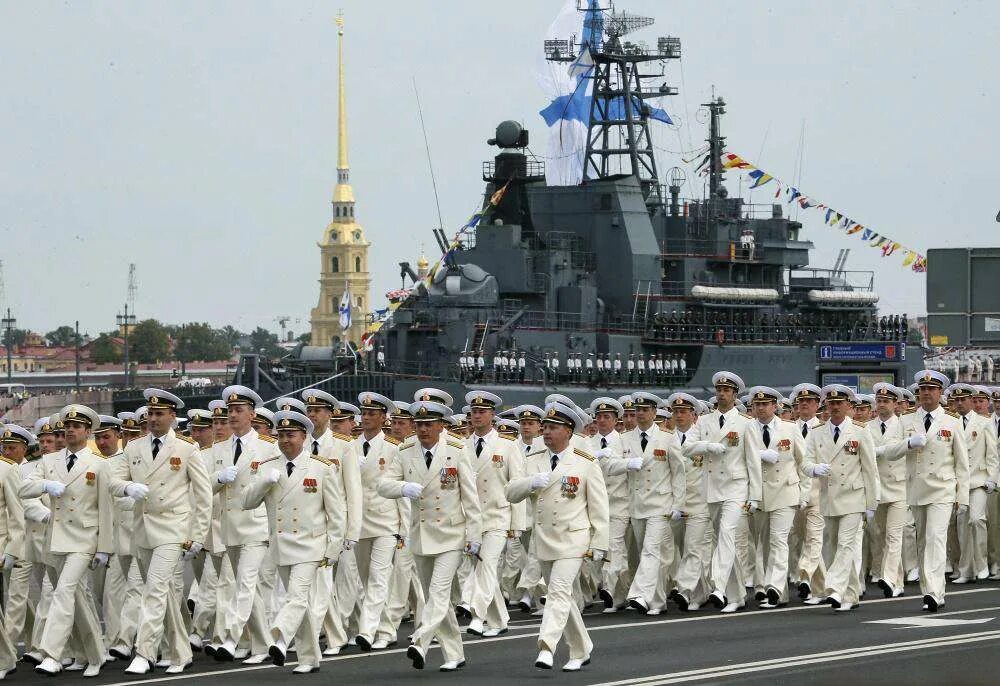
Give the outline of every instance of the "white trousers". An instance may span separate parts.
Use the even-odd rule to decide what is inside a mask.
[[[754,585],[760,590],[774,589],[778,591],[780,603],[788,603],[788,563],[789,559],[788,546],[789,535],[795,516],[795,507],[784,507],[769,512],[759,511],[754,513],[753,522],[756,550],[756,559]]]
[[[493,628],[506,628],[509,621],[509,615],[500,588],[498,576],[501,556],[508,540],[506,531],[487,531],[482,533],[482,541],[472,578],[472,591],[469,598],[470,605],[474,616],[485,621]]]
[[[294,637],[299,665],[319,666],[321,658],[319,643],[319,631],[309,607],[310,597],[310,590],[315,580],[319,562],[315,561],[286,565],[279,565],[276,570],[286,591],[283,604],[276,616],[270,633],[273,640],[281,638],[287,646]]]
[[[832,556],[827,566],[826,577],[826,596],[837,594],[843,602],[855,604],[859,601],[861,585],[858,575],[859,569],[859,548],[861,539],[860,535],[863,518],[863,513],[851,513],[849,514],[825,518],[825,530]]]
[[[105,652],[101,623],[85,580],[89,573],[89,565],[95,556],[90,553],[70,553],[66,554],[50,554],[47,573],[53,586],[53,593],[39,647],[46,656],[59,660],[64,654],[71,635],[82,649],[88,664],[102,665]]]
[[[650,609],[663,607],[666,599],[660,580],[661,572],[671,564],[673,555],[673,540],[669,517],[662,515],[645,519],[631,519],[636,544],[640,547],[640,560],[626,597],[642,599]]]
[[[542,572],[548,581],[548,588],[538,640],[538,650],[548,650],[554,653],[561,638],[565,634],[567,645],[571,659],[582,659],[591,653],[593,647],[581,615],[579,607],[573,597],[573,588],[581,568],[582,558],[570,558],[551,561],[541,561]]]
[[[969,498],[969,506],[966,512],[958,515],[957,527],[961,551],[958,571],[964,576],[971,579],[976,577],[982,571],[989,571],[988,556],[988,540],[987,517],[988,497],[985,488],[970,489]]]
[[[920,579],[921,595],[930,595],[939,605],[945,601],[945,568],[947,560],[947,533],[954,507],[954,503],[935,503],[931,504],[911,506],[915,522]]]
[[[425,604],[412,640],[426,655],[435,636],[438,638],[445,661],[459,661],[465,658],[459,627],[451,603],[451,591],[462,556],[462,551],[445,551],[435,556],[413,555],[414,562],[425,593]]]
[[[393,558],[396,546],[395,536],[379,536],[372,538],[361,539],[355,547],[355,556],[361,581],[365,590],[358,621],[358,634],[366,638],[369,642],[373,641],[388,597],[389,585],[393,564]]]

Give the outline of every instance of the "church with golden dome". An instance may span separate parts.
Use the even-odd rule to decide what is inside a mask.
[[[363,228],[356,220],[355,199],[349,176],[348,148],[343,45],[344,23],[342,16],[337,18],[339,66],[338,99],[338,149],[337,180],[332,199],[332,218],[319,242],[321,265],[319,284],[320,288],[318,304],[311,312],[311,344],[318,346],[330,346],[346,340],[358,348],[371,310],[370,296],[371,278],[368,269],[368,250],[371,244],[366,240]],[[345,298],[349,300],[350,314],[350,327],[342,328],[340,307]]]

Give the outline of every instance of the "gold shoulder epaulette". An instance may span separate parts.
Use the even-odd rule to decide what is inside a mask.
[[[867,423],[861,421],[853,420],[854,425],[859,427],[864,428],[866,427]]]
[[[319,455],[310,455],[311,459],[319,461],[327,466],[331,466],[333,463],[332,461]]]
[[[196,445],[196,442],[191,438],[181,434],[175,434],[176,438],[186,443]]]
[[[810,431],[814,429],[822,427],[826,425],[828,423],[826,422],[820,422],[815,426],[810,429]]]
[[[450,436],[460,441],[464,441],[465,437],[450,430],[448,430],[447,433]]]
[[[353,437],[349,435],[344,434],[337,432],[332,432],[331,430],[331,434],[334,438],[345,441],[352,441]]]
[[[794,420],[780,419],[782,422],[795,425],[796,423]]]
[[[945,413],[948,415],[954,418],[960,418],[960,416],[957,412],[950,410],[945,409]]]
[[[386,442],[387,442],[393,445],[397,446],[402,442],[397,439],[391,436],[385,436],[384,438]]]
[[[18,463],[17,463],[11,459],[4,456],[0,456],[0,461],[2,461],[13,466],[17,466]]]
[[[510,441],[514,441],[515,437],[502,434],[498,434],[499,437],[506,440]]]
[[[268,458],[260,461],[256,463],[258,467],[263,464],[265,464],[271,461],[277,460],[279,456],[272,456]],[[251,463],[252,467],[253,463]]]
[[[399,447],[399,450],[404,450],[408,449],[413,446],[416,442],[407,440],[407,441],[402,443]]]
[[[464,449],[464,444],[458,441],[455,441],[447,440],[447,444],[459,450]]]
[[[749,414],[741,412],[738,412],[739,415],[747,419],[753,419],[754,417]]]
[[[259,438],[264,441],[270,443],[276,443],[277,439],[268,435],[258,434]]]
[[[574,448],[574,454],[584,458],[591,461],[596,459],[588,453],[580,449]]]
[[[541,449],[539,450],[531,451],[526,454],[526,457],[532,456],[545,453],[548,451],[545,449]]]
[[[909,409],[903,412],[902,415],[907,415],[912,414],[916,412],[916,411],[915,407],[914,409]]]

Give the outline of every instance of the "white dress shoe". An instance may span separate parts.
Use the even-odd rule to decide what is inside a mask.
[[[602,610],[602,614],[608,614],[617,613],[618,611],[617,607],[611,606],[613,607],[606,607]]]
[[[817,605],[822,604],[823,600],[822,597],[810,595],[810,596],[803,600],[803,604],[813,606]]]
[[[189,642],[192,648],[192,650],[199,651],[203,648],[203,639],[196,634],[193,633],[189,635]]]
[[[292,674],[307,674],[319,671],[319,665],[301,664],[297,666],[292,670]]]
[[[743,608],[746,605],[743,603],[728,603],[721,611],[721,613],[728,614],[734,613]]]
[[[467,633],[472,635],[479,636],[483,636],[484,630],[485,629],[483,620],[478,618],[473,618],[471,622],[467,628]]]
[[[169,659],[165,658],[162,658],[155,663],[155,667],[160,668],[164,668],[169,667],[171,663]]]
[[[957,585],[966,584],[970,582],[969,578],[964,576],[959,576],[951,579],[952,583]]]
[[[990,576],[990,572],[988,568],[986,568],[977,573],[975,578],[978,580],[987,580]]]
[[[132,661],[131,663],[124,671],[129,674],[146,674],[152,672],[153,668],[152,666],[146,658],[137,655]]]
[[[439,667],[439,671],[448,672],[455,671],[462,668],[466,666],[466,662],[463,658],[463,660],[458,660],[445,662]]]
[[[545,669],[552,669],[553,663],[553,655],[551,651],[545,650],[541,650],[538,655],[534,664],[536,668]]]
[[[84,671],[87,665],[87,664],[80,661],[75,658],[70,664],[63,667],[64,671],[71,672]]]
[[[250,649],[237,649],[233,654],[234,659],[241,660],[245,659],[250,656]]]
[[[500,627],[490,628],[486,629],[483,633],[483,637],[494,637],[502,635],[508,633],[508,627],[504,626],[505,627]]]
[[[23,661],[33,665],[39,665],[43,661],[44,657],[40,652],[36,651],[31,651],[24,654],[21,659]]]
[[[384,650],[388,648],[389,644],[388,640],[384,639],[377,639],[372,645],[372,650]]]
[[[695,611],[697,610],[701,607],[700,603],[696,602],[690,602],[688,606],[688,611]]]
[[[50,657],[45,657],[35,668],[36,672],[41,674],[54,675],[62,671],[63,667],[61,663]]]
[[[254,665],[261,664],[265,662],[269,656],[265,653],[260,654],[255,654],[248,657],[242,661],[242,664]]]
[[[191,666],[191,662],[180,664],[172,664],[166,668],[165,673],[168,674],[179,674],[185,671],[189,667]]]
[[[571,659],[564,664],[561,671],[568,672],[580,671],[582,667],[590,663],[590,656],[588,655],[581,659]]]
[[[906,582],[914,582],[919,581],[920,576],[919,575],[919,570],[916,568],[909,570],[906,576]]]
[[[852,603],[848,602],[842,602],[839,607],[835,608],[835,612],[846,612],[850,611],[855,607]]]
[[[322,654],[326,657],[335,656],[340,654],[342,647],[340,646],[332,646],[325,649]]]
[[[655,608],[648,610],[646,614],[648,616],[657,616],[661,614],[662,610],[658,608]]]
[[[96,677],[100,674],[101,666],[103,665],[97,664],[90,664],[88,663],[85,668],[83,672],[82,676],[87,678]]]

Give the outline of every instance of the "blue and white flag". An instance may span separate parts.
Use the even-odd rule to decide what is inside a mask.
[[[345,285],[345,290],[339,305],[340,325],[343,331],[347,331],[351,325],[351,310],[349,289]]]
[[[549,129],[546,168],[546,182],[551,186],[577,185],[582,182],[593,89],[593,61],[589,47],[600,48],[604,38],[604,13],[610,6],[609,0],[567,0],[546,33],[545,40],[566,40],[575,38],[581,45],[573,63],[547,60],[541,50],[536,65],[536,80],[550,102],[540,113]],[[611,103],[609,116],[624,119],[624,98],[619,98]],[[672,123],[668,114],[660,108],[650,107],[650,117],[668,124]],[[639,98],[633,98],[633,111],[638,111],[642,103]]]

